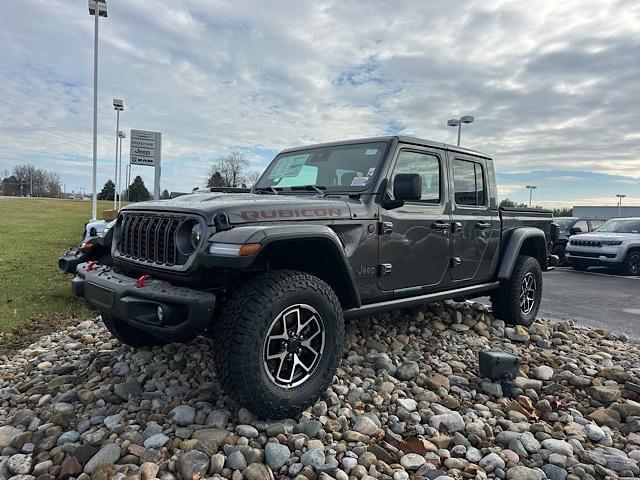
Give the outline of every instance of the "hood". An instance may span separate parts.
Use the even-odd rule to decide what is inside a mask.
[[[220,213],[227,213],[230,224],[237,224],[276,221],[301,220],[347,219],[351,217],[351,212],[346,202],[338,198],[328,198],[315,195],[282,195],[239,193],[217,193],[197,193],[181,196],[174,199],[143,202],[130,205],[123,208],[124,211],[154,211],[161,212],[194,213],[204,216],[208,224],[212,224],[214,216]]]
[[[602,240],[619,241],[617,240],[624,241],[630,239],[630,238],[639,237],[639,234],[629,233],[605,232],[591,232],[589,233],[579,234],[571,236],[571,240],[578,240],[595,241]]]

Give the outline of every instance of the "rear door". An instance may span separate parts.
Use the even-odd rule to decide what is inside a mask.
[[[453,282],[472,281],[477,282],[487,280],[492,276],[492,261],[499,246],[500,230],[499,211],[490,204],[488,167],[486,159],[450,152],[450,166],[452,194],[451,275]]]
[[[393,178],[399,173],[418,173],[422,180],[422,195],[419,201],[408,201],[401,207],[389,210],[380,207],[380,240],[379,244],[380,274],[378,281],[379,288],[384,291],[394,291],[402,295],[402,290],[408,291],[425,287],[439,288],[449,283],[449,252],[450,208],[447,192],[447,173],[445,152],[437,149],[413,146],[401,146],[396,154],[394,164],[389,175],[388,187],[385,195],[392,199]]]

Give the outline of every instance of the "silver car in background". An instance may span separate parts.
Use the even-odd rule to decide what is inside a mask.
[[[592,233],[580,234],[572,236],[566,248],[566,259],[571,266],[578,270],[585,270],[591,266],[603,266],[615,268],[625,274],[636,276],[640,275],[640,217],[632,218],[618,218],[609,220]]]

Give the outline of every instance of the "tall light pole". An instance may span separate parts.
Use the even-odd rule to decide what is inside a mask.
[[[127,164],[126,175],[126,201],[129,201],[130,192],[129,191],[130,184],[131,180],[130,181],[131,175],[131,164],[129,163]]]
[[[461,132],[461,126],[463,123],[466,124],[472,123],[474,121],[474,117],[469,115],[465,115],[457,119],[451,119],[447,121],[447,125],[451,127],[458,127],[457,145],[460,146]]]
[[[107,6],[105,0],[88,0],[89,13],[94,16],[95,20],[94,29],[94,87],[93,122],[93,175],[92,184],[93,188],[92,207],[92,220],[97,220],[97,107],[98,85],[98,43],[99,17],[107,17]]]
[[[532,207],[532,192],[538,187],[534,185],[527,185],[526,188],[530,190],[530,194],[529,207]]]
[[[122,170],[121,172],[122,152],[122,143],[126,135],[124,131],[118,131],[118,136],[120,141],[119,146],[119,151],[118,174],[118,183],[119,189],[117,190],[118,202],[117,210],[120,210],[121,206],[121,195],[122,189],[121,182]]]
[[[618,199],[618,217],[621,217],[621,211],[622,203],[622,199],[626,197],[626,195],[624,194],[617,194],[616,196]]]
[[[113,98],[113,106],[117,116],[116,125],[115,137],[116,141],[115,158],[115,166],[114,181],[115,185],[114,192],[114,210],[117,209],[117,195],[119,183],[118,182],[118,157],[119,133],[119,117],[120,113],[124,108],[122,99],[117,99]]]

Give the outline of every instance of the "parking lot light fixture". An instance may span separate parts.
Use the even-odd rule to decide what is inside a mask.
[[[616,194],[616,196],[618,199],[618,217],[621,217],[621,211],[622,203],[622,199],[626,197],[626,195],[624,194]]]
[[[122,170],[122,143],[126,135],[124,131],[118,131],[118,137],[120,141],[119,146],[119,150],[118,173],[118,187],[117,193],[118,203],[117,210],[120,210],[121,206],[121,198],[122,188],[121,184]]]
[[[92,185],[93,189],[92,200],[92,221],[97,220],[97,107],[98,85],[98,45],[99,17],[107,17],[107,6],[105,0],[88,0],[88,4],[89,14],[94,16],[94,91],[93,114],[93,172]]]
[[[470,115],[466,115],[456,119],[451,119],[447,121],[447,126],[454,127],[458,127],[457,146],[460,146],[461,134],[461,127],[463,123],[466,124],[472,123],[474,121],[474,117]]]
[[[117,194],[119,186],[120,186],[118,178],[119,178],[118,171],[118,159],[119,133],[120,133],[119,126],[119,117],[120,113],[124,108],[123,102],[121,99],[117,99],[113,98],[113,106],[117,116],[116,123],[116,138],[115,161],[115,166],[114,181],[115,185],[114,196],[114,210],[117,209]]]
[[[538,187],[534,185],[527,185],[526,188],[529,189],[530,193],[529,207],[531,208],[532,206],[532,192]]]

